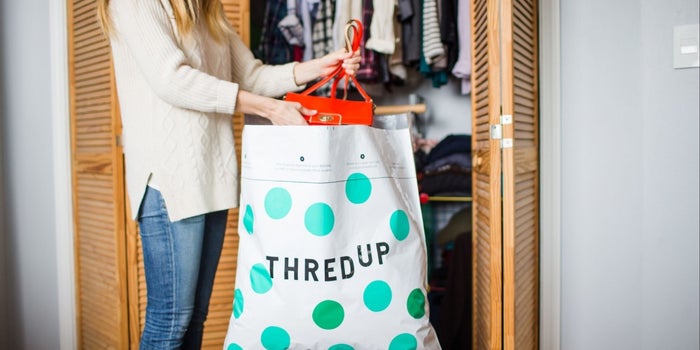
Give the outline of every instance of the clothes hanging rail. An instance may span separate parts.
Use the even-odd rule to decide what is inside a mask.
[[[376,106],[375,112],[374,110],[375,115],[389,115],[406,113],[413,112],[411,113],[421,114],[425,113],[427,109],[426,104],[422,103],[417,104],[395,105]]]

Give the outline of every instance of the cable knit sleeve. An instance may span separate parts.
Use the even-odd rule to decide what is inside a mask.
[[[238,83],[241,89],[250,92],[261,95],[275,97],[281,96],[287,92],[303,88],[303,86],[297,86],[294,80],[293,69],[296,62],[293,62],[281,65],[266,65],[254,57],[252,53],[243,42],[237,33],[234,32],[231,36],[230,42],[232,55],[232,74],[233,81]]]
[[[130,54],[135,61],[146,81],[160,98],[174,106],[204,112],[213,112],[229,114],[234,112],[238,88],[238,84],[219,79],[194,68],[188,63],[185,54],[178,45],[169,17],[159,0],[121,0],[110,2],[110,14],[114,29],[113,40],[120,40],[128,49]]]

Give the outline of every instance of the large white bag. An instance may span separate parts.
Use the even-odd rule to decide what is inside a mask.
[[[364,350],[369,349],[440,349],[435,332],[429,322],[429,312],[426,294],[426,246],[409,130],[385,130],[364,126],[339,126],[287,127],[246,125],[243,134],[239,232],[240,236],[233,310],[224,346],[225,350],[284,349]]]

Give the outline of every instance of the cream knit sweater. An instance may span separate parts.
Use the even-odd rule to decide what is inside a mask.
[[[217,44],[209,35],[205,24],[198,25],[190,37],[178,38],[173,13],[168,1],[154,0],[117,0],[110,2],[110,17],[112,22],[111,43],[123,131],[127,189],[134,218],[136,218],[146,187],[151,180],[162,193],[171,219],[175,221],[204,213],[236,207],[238,200],[238,176],[232,128],[232,118],[239,89],[266,96],[280,96],[288,91],[299,89],[293,79],[293,64],[268,66],[255,59],[238,35],[232,35],[225,43]]]

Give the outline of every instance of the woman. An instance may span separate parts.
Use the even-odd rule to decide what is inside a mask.
[[[215,273],[222,247],[228,209],[237,206],[237,170],[231,120],[234,111],[262,116],[279,125],[305,125],[302,114],[314,114],[299,104],[270,98],[302,87],[306,83],[328,74],[341,63],[348,74],[353,75],[359,66],[359,54],[341,50],[311,61],[276,66],[264,65],[254,57],[225,19],[220,0],[98,0],[98,15],[111,44],[123,130],[127,188],[132,210],[140,228],[147,288],[146,324],[141,339],[140,349],[199,349]]]

